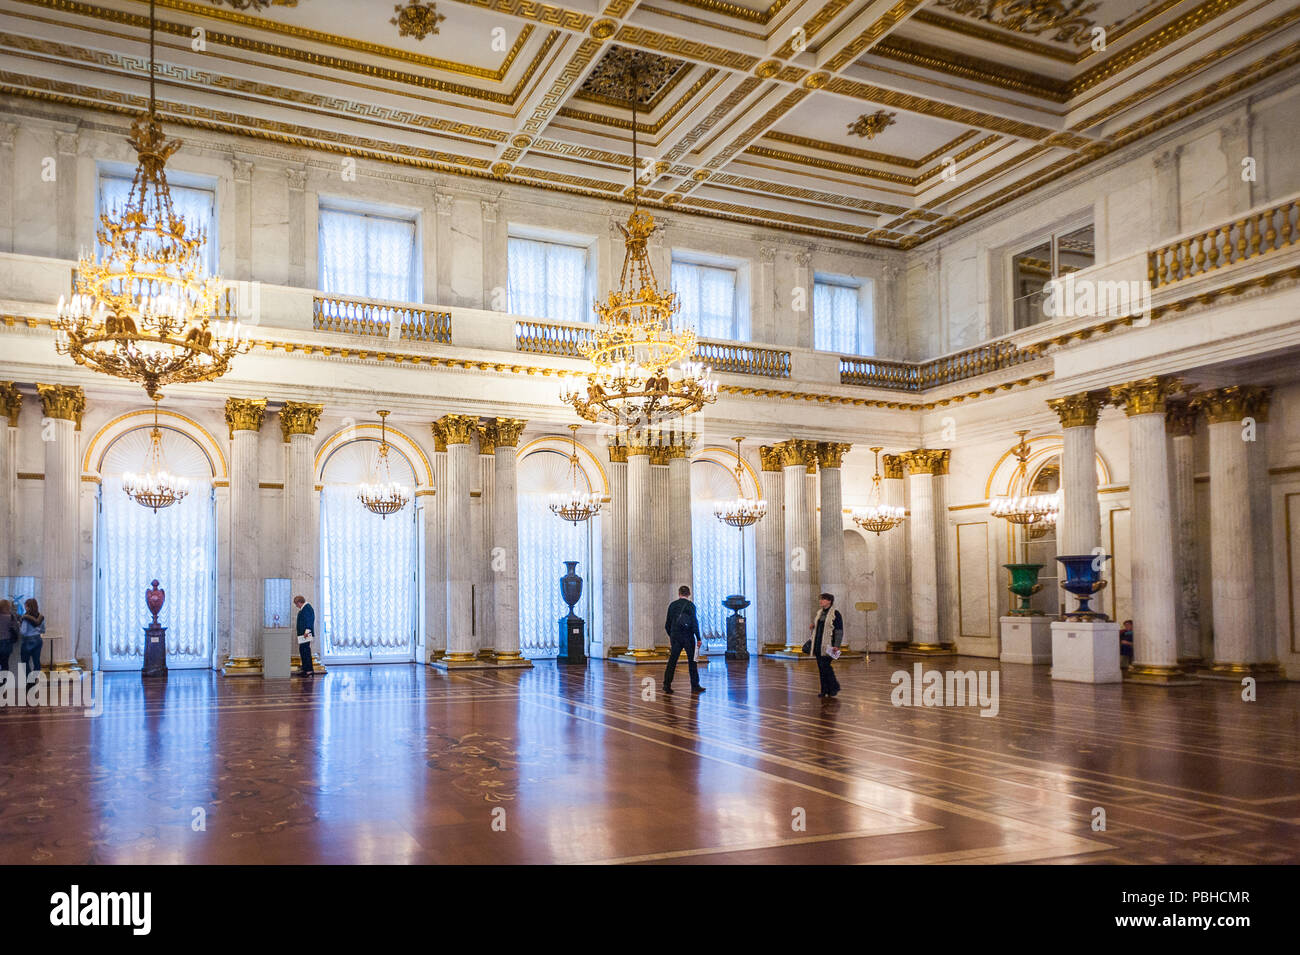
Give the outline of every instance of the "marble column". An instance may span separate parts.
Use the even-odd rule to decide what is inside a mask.
[[[629,603],[628,474],[628,450],[626,445],[612,444],[608,446],[610,497],[606,513],[608,519],[603,543],[607,546],[602,562],[606,572],[603,578],[605,613],[605,629],[602,642],[606,657],[615,657],[627,652],[629,643]]]
[[[1183,388],[1179,378],[1150,377],[1111,387],[1112,401],[1123,407],[1128,417],[1130,457],[1131,563],[1134,631],[1134,658],[1126,673],[1127,680],[1166,685],[1187,681],[1188,674],[1178,663],[1178,632],[1177,593],[1174,558],[1174,531],[1168,449],[1165,427],[1165,400]]]
[[[321,606],[321,596],[317,591],[318,530],[319,523],[315,518],[316,500],[313,440],[324,405],[286,401],[278,414],[285,445],[283,536],[287,562],[286,572],[291,581],[292,595],[302,595],[317,608]],[[314,661],[321,648],[319,638],[313,648]],[[298,654],[292,654],[290,666],[297,666]]]
[[[761,493],[768,506],[768,513],[756,526],[756,598],[757,616],[763,628],[763,634],[755,634],[754,650],[760,654],[784,650],[786,643],[783,631],[786,626],[786,564],[783,469],[779,446],[761,446],[759,450],[761,466]]]
[[[1195,467],[1194,451],[1198,412],[1187,400],[1166,400],[1166,432],[1169,443],[1171,475],[1171,496],[1174,532],[1174,557],[1177,600],[1177,644],[1179,664],[1199,663],[1202,657],[1200,645],[1199,575],[1196,542]]]
[[[1089,554],[1100,547],[1101,533],[1096,464],[1095,429],[1106,396],[1100,392],[1087,392],[1048,400],[1048,405],[1058,416],[1062,426],[1061,484],[1062,506],[1058,522],[1058,554],[1064,556]],[[1078,599],[1062,591],[1063,598],[1077,610]]]
[[[658,602],[666,606],[676,592],[676,585],[670,583],[670,512],[667,446],[657,442],[650,450],[651,478],[651,552],[652,556],[651,575],[652,587],[649,599],[651,606]],[[656,647],[664,654],[668,653],[669,637],[661,625],[654,631]]]
[[[17,459],[18,423],[23,397],[13,382],[0,382],[0,418],[4,418],[3,430],[0,434],[0,577],[11,576],[15,573],[14,541]]]
[[[263,424],[267,399],[231,398],[226,400],[225,413],[231,442],[230,481],[230,551],[231,557],[230,604],[230,655],[222,671],[225,676],[260,676],[262,671],[261,637],[263,584],[260,561],[259,452],[260,430]]]
[[[668,533],[670,597],[675,595],[677,587],[687,584],[694,592],[693,565],[691,468],[690,454],[692,439],[686,434],[674,433],[667,447],[668,499]]]
[[[477,662],[474,643],[472,609],[476,543],[473,536],[471,502],[474,462],[472,442],[479,421],[474,417],[458,414],[448,414],[439,419],[447,449],[446,515],[447,525],[446,543],[447,597],[446,654],[433,664],[441,668],[474,666]]]
[[[1272,609],[1264,606],[1259,592],[1260,578],[1270,570],[1260,561],[1259,540],[1271,532],[1271,527],[1256,527],[1256,511],[1250,490],[1251,479],[1249,418],[1254,418],[1264,397],[1264,389],[1247,386],[1229,386],[1197,395],[1193,402],[1206,412],[1209,442],[1211,533],[1211,575],[1214,646],[1214,663],[1200,676],[1236,680],[1246,676],[1270,678],[1278,676],[1280,669],[1271,656],[1263,656],[1256,634],[1262,617]]]
[[[807,638],[808,626],[813,620],[812,580],[811,529],[808,515],[806,474],[807,470],[802,442],[793,440],[777,445],[783,467],[785,551],[784,555],[786,607],[784,652],[798,652]]]
[[[808,582],[810,606],[814,615],[819,607],[819,595],[823,590],[819,581],[820,556],[819,484],[817,458],[817,443],[812,441],[803,440],[799,441],[805,467],[804,481],[805,485],[804,501],[806,512],[805,518],[808,529]]]
[[[1278,623],[1275,599],[1275,573],[1273,529],[1276,525],[1273,516],[1269,462],[1269,411],[1272,393],[1272,387],[1255,387],[1248,406],[1249,416],[1254,422],[1253,440],[1246,440],[1252,519],[1256,539],[1255,556],[1257,570],[1256,595],[1261,609],[1257,617],[1255,630],[1257,657],[1263,670],[1271,674],[1282,672],[1278,662]],[[1243,437],[1249,435],[1243,428]]]
[[[41,583],[41,609],[46,619],[46,640],[58,638],[51,652],[54,670],[81,670],[76,658],[76,622],[78,618],[77,560],[80,537],[79,493],[80,489],[80,469],[78,432],[85,407],[84,393],[80,387],[37,383],[37,389],[45,420],[42,424],[44,463],[43,502],[41,516],[43,539]]]
[[[434,663],[445,655],[447,647],[448,603],[447,554],[448,550],[447,525],[448,477],[449,473],[447,446],[441,422],[431,422],[431,431],[434,441],[432,460],[434,479],[433,498],[426,498],[424,518],[425,564],[425,646],[427,663]]]
[[[816,451],[820,475],[820,527],[818,557],[820,590],[833,594],[835,605],[845,620],[847,640],[843,650],[865,651],[864,634],[859,626],[854,626],[861,618],[856,619],[845,588],[842,476],[841,472],[842,456],[852,448],[850,443],[818,442]]]
[[[476,650],[479,659],[490,661],[495,660],[498,620],[492,611],[495,605],[495,574],[493,568],[493,550],[495,545],[496,483],[495,427],[489,427],[480,421],[477,427],[478,441],[477,469],[479,493],[477,507],[471,506],[476,515],[477,533],[477,558],[474,562],[475,599],[474,614]]]
[[[878,591],[885,597],[880,612],[882,639],[886,649],[904,649],[909,643],[908,625],[911,602],[909,582],[911,568],[907,558],[908,526],[906,522],[881,536],[883,566],[878,565],[877,574],[884,574]],[[882,455],[882,504],[898,507],[905,507],[904,468],[900,455]]]
[[[516,467],[518,442],[527,423],[524,419],[497,417],[488,423],[495,454],[495,479],[492,529],[493,608],[496,625],[495,662],[498,667],[531,668],[531,662],[523,657],[520,648],[518,607],[519,599],[518,564],[518,500]]]
[[[627,454],[628,570],[628,651],[616,658],[625,662],[638,662],[662,659],[662,652],[656,649],[657,637],[663,628],[656,625],[656,617],[664,605],[656,599],[654,575],[651,448],[647,435],[634,433],[628,436]]]
[[[909,474],[911,560],[912,636],[907,648],[910,652],[937,654],[954,652],[952,645],[944,643],[940,627],[939,601],[946,598],[939,591],[941,578],[939,563],[942,552],[939,537],[941,526],[936,509],[936,479],[946,470],[949,451],[945,449],[918,449],[899,455]]]
[[[959,628],[958,623],[959,611],[958,590],[956,582],[956,562],[954,537],[948,509],[949,499],[948,490],[950,453],[943,457],[933,478],[932,489],[935,523],[938,590],[938,615],[940,644],[955,646]]]

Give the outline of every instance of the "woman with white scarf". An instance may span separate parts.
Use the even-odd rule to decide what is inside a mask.
[[[822,593],[819,598],[820,610],[810,627],[814,636],[805,644],[806,650],[815,657],[819,669],[820,687],[819,698],[834,698],[840,690],[840,685],[832,669],[831,661],[838,656],[843,637],[843,622],[840,612],[833,609],[834,595],[827,593]],[[829,637],[825,632],[829,620]]]

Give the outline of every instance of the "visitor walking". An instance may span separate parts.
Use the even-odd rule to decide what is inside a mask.
[[[20,619],[19,631],[20,635],[20,661],[29,676],[39,673],[41,668],[40,662],[43,645],[43,635],[46,629],[45,617],[40,613],[37,599],[30,598],[25,601],[25,612]]]
[[[665,626],[670,642],[670,653],[664,677],[664,694],[673,694],[671,686],[678,658],[684,650],[687,658],[692,691],[696,693],[706,692],[700,684],[695,654],[701,641],[695,605],[690,598],[692,590],[684,584],[678,588],[679,597],[669,605]]]
[[[301,674],[308,677],[314,676],[314,670],[312,660],[312,641],[314,637],[315,624],[314,609],[300,594],[294,598],[293,603],[298,609],[296,617],[296,631],[300,656]]]
[[[841,613],[833,609],[834,595],[827,593],[823,593],[819,595],[820,610],[810,628],[814,636],[805,644],[806,652],[810,652],[815,658],[819,669],[820,689],[819,698],[834,698],[840,690],[840,684],[832,669],[832,659],[838,658],[843,637],[843,623]],[[829,619],[831,632],[830,639],[826,639],[825,630]]]
[[[0,673],[8,670],[11,653],[14,643],[19,640],[19,619],[14,613],[13,604],[8,600],[0,600]]]

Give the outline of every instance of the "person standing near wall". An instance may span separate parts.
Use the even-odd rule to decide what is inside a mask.
[[[43,635],[46,629],[45,619],[39,610],[38,601],[34,598],[29,598],[25,604],[25,611],[20,620],[20,661],[29,676],[40,673],[41,666],[40,661],[43,645]]]
[[[301,672],[303,676],[314,676],[314,670],[312,660],[312,642],[315,632],[315,623],[314,608],[306,602],[305,597],[298,595],[293,600],[294,606],[298,608],[295,626],[300,654]]]

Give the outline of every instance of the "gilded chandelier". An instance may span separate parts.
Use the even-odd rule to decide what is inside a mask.
[[[145,458],[145,470],[141,473],[125,473],[122,478],[123,490],[130,499],[156,513],[159,509],[169,507],[183,499],[189,493],[189,481],[185,478],[171,475],[166,469],[161,440],[161,433],[158,423],[158,405],[155,399],[154,424],[150,434],[150,446]]]
[[[377,413],[381,419],[381,440],[376,456],[373,472],[374,481],[361,484],[357,496],[359,501],[370,511],[379,515],[383,518],[404,508],[410,496],[406,488],[392,478],[389,457],[390,447],[386,440],[386,417],[391,413],[384,409]]]
[[[1019,526],[1055,525],[1061,504],[1059,494],[1046,494],[995,498],[991,505],[992,514]],[[1017,469],[1012,486],[1028,491],[1027,465],[1030,449],[1025,440],[1028,430],[1020,430],[1015,433],[1020,440],[1012,450],[1018,462]]]
[[[585,391],[565,386],[560,396],[584,420],[613,425],[619,432],[647,428],[675,417],[688,416],[717,400],[717,385],[709,368],[694,360],[696,337],[694,331],[673,326],[681,304],[674,292],[659,290],[646,245],[655,228],[653,215],[639,208],[636,105],[639,93],[637,77],[630,70],[627,79],[632,110],[633,209],[626,226],[619,226],[625,237],[625,256],[618,289],[593,306],[599,323],[591,340],[582,345],[582,354],[595,366],[587,376]]]
[[[881,447],[876,447],[869,449],[875,454],[875,472],[873,476],[871,496],[869,506],[854,509],[851,515],[854,522],[863,529],[879,535],[901,524],[905,518],[905,509],[900,506],[883,504],[881,500],[882,492],[879,458]]]
[[[579,482],[580,472],[576,438],[580,425],[569,425],[573,447],[569,460],[570,490],[564,493],[555,493],[550,496],[549,509],[564,520],[576,524],[587,521],[599,511],[601,504],[601,494],[581,491]]]
[[[174,208],[163,167],[182,143],[165,138],[156,111],[154,65],[154,2],[150,4],[150,97],[148,114],[133,121],[128,141],[137,152],[138,163],[124,208],[101,213],[97,236],[98,254],[83,253],[78,264],[75,291],[70,300],[60,297],[55,324],[57,352],[92,370],[138,382],[155,401],[167,384],[212,380],[228,372],[231,359],[249,348],[236,323],[225,329],[214,329],[211,323],[221,285],[220,279],[207,275],[202,259],[205,233],[188,227]]]
[[[738,497],[732,500],[715,502],[714,513],[718,520],[733,527],[742,528],[753,525],[767,514],[767,502],[762,499],[752,499],[745,496],[740,450],[743,437],[735,437],[737,462],[734,472],[738,490]]]

